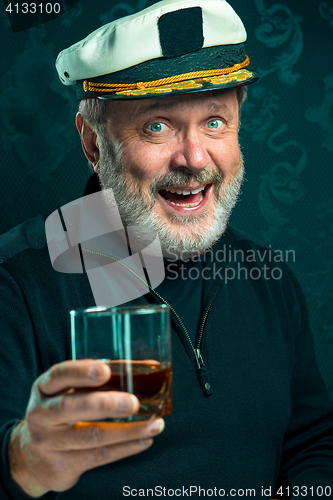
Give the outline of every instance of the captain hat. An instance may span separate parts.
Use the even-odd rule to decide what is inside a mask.
[[[244,43],[247,37],[243,23],[229,4],[224,0],[163,0],[135,14],[121,18],[101,27],[79,42],[60,52],[55,63],[61,82],[66,85],[76,85],[78,99],[93,97],[112,99],[133,99],[182,94],[193,92],[207,91],[247,85],[258,80],[258,75],[248,69],[249,59],[245,52]]]

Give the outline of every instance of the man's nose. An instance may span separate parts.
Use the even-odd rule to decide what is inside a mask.
[[[200,136],[200,134],[194,131],[189,131],[177,141],[177,145],[171,159],[172,166],[175,168],[181,168],[193,171],[201,170],[207,167],[210,161],[210,157],[207,151],[204,138]]]

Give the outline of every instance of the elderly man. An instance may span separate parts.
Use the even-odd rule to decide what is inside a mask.
[[[61,274],[52,268],[45,238],[44,217],[38,217],[1,237],[1,288],[2,322],[1,376],[2,428],[1,499],[20,499],[28,497],[96,500],[137,496],[146,497],[252,496],[274,498],[329,498],[333,493],[333,411],[316,366],[303,295],[291,271],[282,263],[273,262],[263,248],[247,236],[227,226],[229,215],[240,191],[244,170],[237,134],[247,85],[257,81],[244,50],[245,30],[238,16],[224,0],[165,0],[137,14],[106,25],[59,55],[56,66],[63,84],[76,84],[80,105],[76,121],[84,151],[94,172],[84,194],[111,187],[124,225],[137,225],[157,231],[165,259],[166,277],[162,284],[133,303],[170,303],[172,310],[173,360],[174,376],[173,413],[167,417],[132,423],[78,426],[76,422],[125,417],[137,413],[140,404],[134,395],[111,391],[71,392],[68,388],[99,387],[110,378],[110,369],[101,362],[91,360],[71,361],[68,310],[95,304],[86,274]],[[237,255],[259,255],[263,258],[237,262]],[[195,268],[197,280],[186,279]],[[280,272],[272,275],[272,266]]]

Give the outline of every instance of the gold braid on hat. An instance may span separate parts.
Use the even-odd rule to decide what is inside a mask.
[[[93,82],[86,80],[83,83],[83,89],[85,93],[92,92],[104,92],[108,93],[113,92],[122,92],[128,90],[142,90],[148,88],[152,88],[193,79],[202,78],[213,76],[225,75],[249,66],[250,61],[247,55],[245,59],[242,63],[235,64],[231,67],[226,68],[201,71],[187,73],[174,76],[153,81],[145,82],[140,82],[129,84],[113,84]]]

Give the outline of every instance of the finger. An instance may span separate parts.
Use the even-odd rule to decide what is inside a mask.
[[[153,444],[153,438],[145,438],[143,439],[107,446],[100,447],[92,449],[68,452],[67,457],[68,463],[73,464],[79,474],[96,467],[117,461],[118,460],[137,454],[146,450]]]
[[[75,361],[65,361],[54,365],[37,379],[37,386],[42,396],[54,396],[72,387],[76,388],[85,387],[92,387],[101,385],[109,380],[111,376],[110,368],[105,364],[96,360],[77,360]]]
[[[73,425],[79,421],[96,420],[102,420],[108,418],[126,418],[135,413],[139,410],[140,404],[137,398],[133,395],[127,392],[107,391],[94,391],[92,392],[81,392],[46,398],[27,415],[28,422],[37,425],[41,422],[45,425]]]
[[[57,438],[55,439],[53,448],[55,451],[88,449],[93,449],[97,447],[108,446],[114,444],[123,443],[153,437],[158,435],[164,430],[165,424],[163,419],[154,417],[149,420],[142,422],[121,423],[101,422],[81,422],[72,427],[68,428],[57,434]]]

